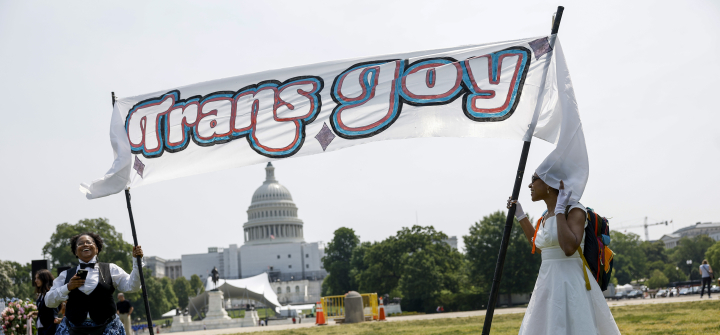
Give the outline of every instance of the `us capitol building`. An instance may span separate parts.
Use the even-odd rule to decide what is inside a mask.
[[[321,242],[306,243],[303,235],[304,223],[298,216],[298,208],[293,201],[291,192],[276,180],[273,165],[269,162],[266,167],[266,178],[262,185],[254,192],[251,203],[247,211],[248,221],[243,224],[243,245],[239,247],[233,243],[227,248],[209,247],[207,253],[182,255],[180,260],[166,260],[156,256],[146,257],[146,263],[156,277],[169,277],[173,279],[182,276],[188,279],[195,273],[205,282],[214,266],[218,268],[221,279],[236,279],[250,277],[267,272],[272,286],[281,303],[312,303],[319,301],[322,281],[328,274],[322,267],[321,259],[324,255],[324,248]]]

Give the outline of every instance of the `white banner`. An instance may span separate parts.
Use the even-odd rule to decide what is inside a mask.
[[[560,136],[561,122],[554,121],[563,113],[558,107],[558,93],[555,67],[565,68],[564,62],[558,63],[550,43],[554,36],[330,62],[250,74],[185,86],[118,100],[114,106],[110,132],[111,141],[116,157],[112,167],[103,178],[80,186],[89,199],[110,195],[128,188],[180,177],[285,158],[322,153],[373,141],[422,137],[495,137],[527,139],[534,134],[554,144]]]

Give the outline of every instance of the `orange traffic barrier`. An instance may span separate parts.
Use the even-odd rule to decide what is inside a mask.
[[[386,321],[386,317],[384,307],[384,303],[381,301],[379,306],[378,307],[379,311],[378,314],[378,321]]]
[[[324,314],[322,304],[321,302],[317,302],[316,305],[316,325],[326,325],[325,316],[325,312]]]

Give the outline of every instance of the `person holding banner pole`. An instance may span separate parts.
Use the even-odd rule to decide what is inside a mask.
[[[70,247],[73,253],[80,261],[79,265],[62,272],[54,281],[51,289],[45,296],[45,303],[49,308],[57,307],[63,301],[67,300],[66,313],[62,321],[58,326],[55,335],[125,335],[124,326],[117,315],[117,311],[113,296],[115,290],[128,293],[140,290],[141,286],[139,273],[141,266],[134,257],[132,273],[128,274],[116,264],[99,262],[98,255],[103,250],[103,240],[98,234],[87,232],[72,237],[70,241]],[[133,256],[140,258],[144,255],[141,246],[135,246],[133,250]]]
[[[621,334],[610,311],[599,285],[593,278],[592,272],[584,264],[580,253],[584,245],[584,231],[586,224],[586,210],[580,203],[571,201],[572,187],[566,188],[563,181],[559,181],[559,188],[553,188],[535,173],[529,186],[532,202],[544,201],[548,210],[534,228],[517,200],[508,199],[508,207],[516,206],[515,217],[519,222],[534,251],[539,250],[542,256],[542,263],[535,286],[520,329],[519,334],[546,334],[550,335],[565,334]],[[551,179],[558,176],[572,174],[552,169],[546,178]]]

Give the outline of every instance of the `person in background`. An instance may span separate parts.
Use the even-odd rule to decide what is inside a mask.
[[[139,269],[142,265],[137,264],[136,257],[143,257],[143,252],[140,246],[135,246],[132,253],[133,271],[129,274],[115,264],[99,262],[97,257],[103,250],[103,240],[99,235],[91,232],[86,232],[72,237],[69,246],[74,255],[79,259],[80,264],[60,273],[53,283],[52,289],[45,295],[44,302],[49,307],[57,307],[63,301],[67,300],[65,317],[58,327],[55,335],[125,335],[124,326],[117,315],[116,305],[112,295],[116,289],[121,292],[135,292],[141,289]]]
[[[702,287],[700,295],[700,298],[702,298],[706,285],[708,289],[708,298],[711,298],[711,294],[710,290],[712,277],[713,273],[712,269],[708,263],[708,262],[705,258],[699,268],[700,273],[702,277]]]
[[[63,320],[58,317],[58,308],[50,308],[45,305],[44,299],[45,295],[52,287],[52,283],[54,279],[50,271],[44,269],[38,271],[35,275],[34,281],[35,285],[35,292],[37,296],[36,305],[39,311],[33,312],[33,317],[37,315],[37,327],[38,335],[54,335],[56,331],[57,325]]]
[[[134,309],[131,305],[129,301],[126,300],[123,293],[119,293],[117,297],[118,297],[118,303],[116,304],[117,312],[120,317],[120,319],[124,326],[126,335],[132,335],[132,329],[131,314]]]

